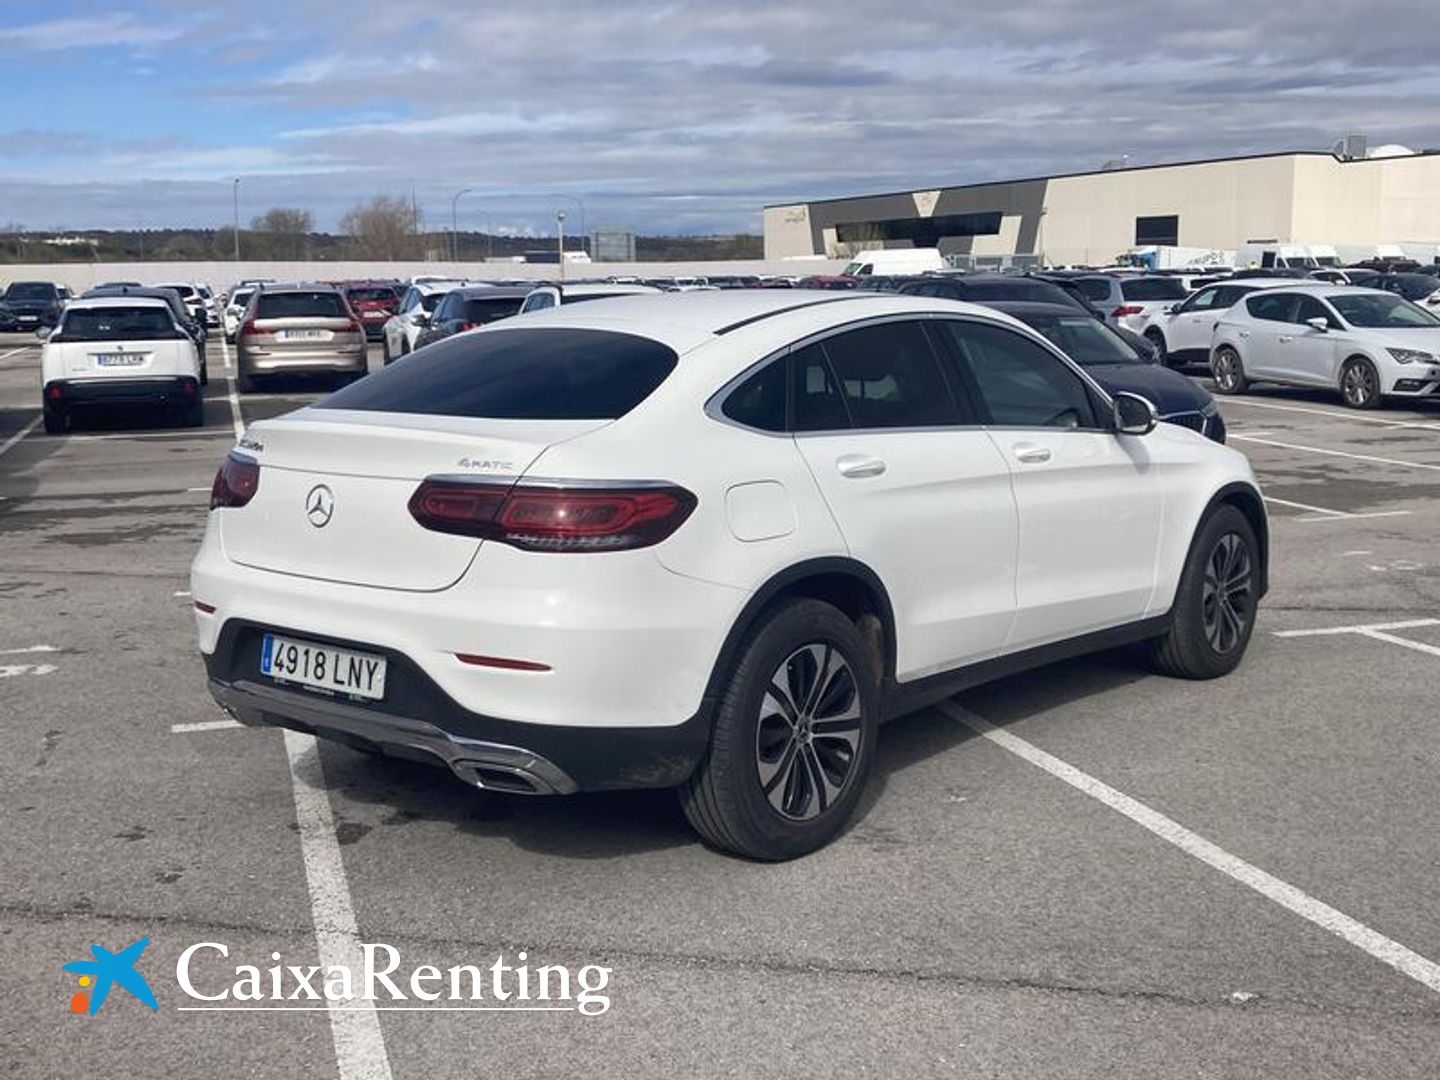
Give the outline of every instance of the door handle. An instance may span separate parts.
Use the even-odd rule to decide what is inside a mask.
[[[1292,341],[1293,337],[1289,335],[1280,335],[1277,339],[1279,343],[1288,343]]]
[[[846,455],[837,459],[836,466],[841,475],[848,478],[863,478],[879,476],[887,470],[885,462],[877,458],[861,455]]]
[[[1051,452],[1048,448],[1034,444],[1023,443],[1013,445],[1012,450],[1017,460],[1023,463],[1042,463],[1051,459]]]
[[[1240,330],[1238,336],[1242,338],[1247,338],[1250,336],[1250,332],[1245,330]]]

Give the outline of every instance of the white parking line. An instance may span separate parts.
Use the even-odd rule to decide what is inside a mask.
[[[1286,411],[1374,424],[1390,427],[1436,431],[1440,431],[1440,423],[1420,421],[1407,421],[1395,420],[1352,412],[1317,409],[1237,398],[1227,398],[1225,404],[1281,411]]]
[[[231,719],[174,724],[170,725],[170,731],[177,734],[203,732],[241,728],[246,726],[235,720]]]
[[[1293,913],[1344,940],[1433,991],[1440,993],[1440,965],[1223,849],[1171,819],[1015,735],[994,726],[949,700],[936,707],[944,714],[984,738],[1041,769],[1124,816],[1174,846]]]
[[[1290,443],[1252,435],[1230,434],[1231,439],[1246,441],[1282,448],[1350,459],[1440,472],[1440,464],[1424,463],[1335,450]]]
[[[1440,619],[1432,618],[1421,618],[1412,620],[1375,624],[1362,624],[1323,628],[1280,631],[1273,632],[1273,636],[1284,638],[1293,638],[1315,636],[1326,636],[1377,631],[1387,631],[1440,625]]]
[[[26,345],[9,351],[0,355],[0,363],[12,357],[28,352],[35,347]]]
[[[361,971],[364,961],[345,870],[339,848],[320,755],[314,737],[286,729],[282,732],[291,773],[303,859],[321,967],[344,966]],[[391,1080],[392,1074],[379,1021],[373,1002],[360,1002],[350,1008],[328,1010],[339,1080]]]
[[[0,443],[0,457],[30,434],[41,422],[43,416],[37,415],[19,431],[7,439],[4,443]]]
[[[0,649],[0,655],[15,655],[41,653],[48,653],[60,651],[56,647],[49,645],[41,644],[22,648]]]
[[[228,347],[223,334],[219,338],[226,372],[226,377],[228,389],[227,394],[232,416],[232,424],[235,436],[237,440],[244,435],[245,427],[240,407],[235,378],[232,369]]]
[[[1307,511],[1311,514],[1322,516],[1297,517],[1289,519],[1299,522],[1309,522],[1333,520],[1348,520],[1408,516],[1413,511],[1405,510],[1362,512],[1354,512],[1340,511],[1270,496],[1263,496],[1266,502]]]

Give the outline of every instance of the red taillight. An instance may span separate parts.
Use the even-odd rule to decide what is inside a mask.
[[[409,511],[420,525],[434,531],[492,539],[527,551],[586,552],[633,550],[658,543],[677,531],[698,503],[692,493],[672,485],[558,486],[552,487],[499,484],[446,478],[425,480],[410,499]]]
[[[462,321],[459,326],[459,331],[462,332],[472,330],[478,327],[480,324],[468,321]]]
[[[242,326],[240,331],[242,335],[255,335],[261,332],[257,328],[255,320],[252,318],[245,321]]]
[[[1143,314],[1144,308],[1140,306],[1132,305],[1122,305],[1115,308],[1111,315],[1116,318],[1135,315]]]
[[[211,509],[226,507],[233,508],[243,507],[252,499],[258,489],[260,470],[258,463],[252,459],[233,452],[227,456],[219,470],[212,485],[210,505]]]
[[[46,395],[50,400],[55,401],[63,399],[65,387],[59,382],[48,385],[46,389]]]

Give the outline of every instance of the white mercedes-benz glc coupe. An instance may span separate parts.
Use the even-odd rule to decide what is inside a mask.
[[[1241,662],[1266,585],[1268,519],[1246,458],[1189,430],[1160,424],[1144,398],[1105,392],[1042,337],[1002,313],[960,302],[876,293],[722,291],[612,299],[536,313],[437,342],[306,409],[252,425],[221,467],[191,581],[200,641],[214,697],[244,723],[286,726],[373,751],[440,762],[476,788],[539,794],[633,787],[678,787],[687,819],[713,846],[759,859],[786,859],[833,839],[853,813],[873,766],[879,722],[988,679],[1121,642],[1150,641],[1160,670],[1190,679],[1222,676]]]

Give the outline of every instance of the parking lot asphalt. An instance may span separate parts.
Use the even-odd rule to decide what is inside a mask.
[[[1440,1057],[1440,920],[1435,682],[1440,676],[1440,406],[1351,413],[1329,395],[1261,388],[1221,403],[1236,446],[1250,456],[1272,505],[1273,583],[1245,664],[1229,679],[1191,684],[1150,675],[1129,651],[1081,659],[977,689],[885,728],[874,786],[855,825],[832,847],[793,864],[756,865],[716,855],[696,841],[666,792],[528,800],[468,790],[445,773],[272,731],[233,727],[207,697],[186,589],[214,471],[241,425],[316,399],[313,387],[232,399],[226,354],[212,342],[204,428],[186,431],[113,415],[59,437],[37,430],[39,349],[26,337],[0,339],[0,980],[0,1071],[6,1076],[364,1077],[726,1076],[1261,1077],[1434,1077]],[[611,969],[608,1012],[192,1012],[174,977],[177,956],[194,942],[226,943],[231,958],[195,967],[216,987],[235,963],[308,965],[354,941],[390,943],[413,965],[491,964],[497,956]],[[149,936],[141,966],[160,1000],[156,1013],[119,990],[97,1017],[71,1015],[75,978],[60,965]]]

